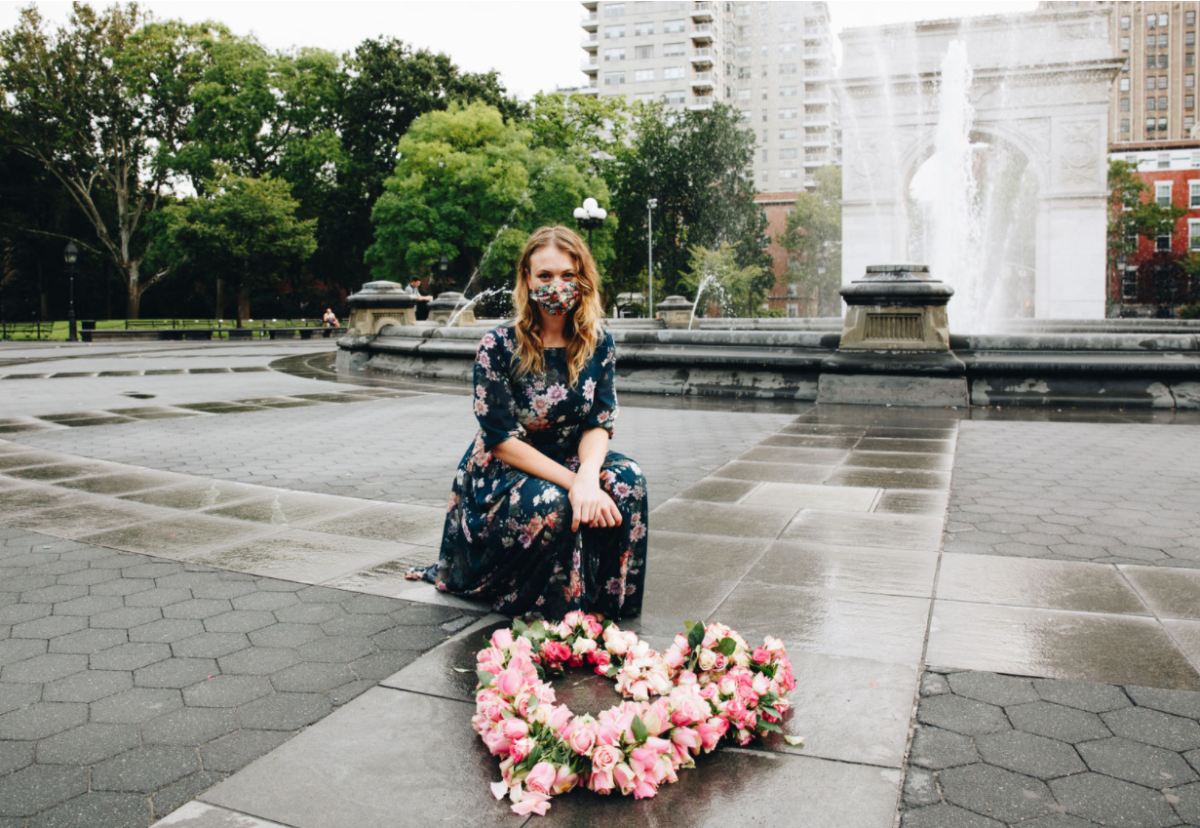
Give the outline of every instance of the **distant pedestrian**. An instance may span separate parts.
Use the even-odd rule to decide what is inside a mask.
[[[329,338],[332,330],[340,327],[340,323],[336,315],[331,308],[327,308],[323,316],[323,322],[326,329],[324,333],[324,338]]]
[[[420,279],[417,277],[413,277],[410,282],[409,286],[405,290],[405,292],[414,295],[419,300],[428,300],[432,298],[421,293]]]

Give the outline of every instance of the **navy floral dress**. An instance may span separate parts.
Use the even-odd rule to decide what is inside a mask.
[[[476,357],[474,407],[481,429],[460,463],[450,496],[439,561],[421,574],[444,592],[492,599],[496,611],[512,616],[532,614],[556,620],[573,610],[599,612],[614,620],[640,614],[647,551],[648,505],[645,479],[635,461],[611,451],[602,466],[600,483],[623,515],[620,527],[583,527],[571,532],[571,508],[566,489],[506,465],[490,452],[493,447],[511,438],[522,440],[573,471],[579,467],[578,448],[582,432],[599,427],[611,433],[619,410],[614,387],[615,346],[607,331],[573,389],[570,385],[565,349],[545,348],[545,373],[515,376],[515,336],[510,327],[500,327],[484,335]]]

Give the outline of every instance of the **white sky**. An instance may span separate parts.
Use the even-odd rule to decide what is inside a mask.
[[[475,73],[497,68],[509,90],[526,99],[537,91],[578,85],[585,79],[579,68],[585,54],[580,47],[582,6],[573,0],[518,0],[411,2],[386,0],[145,0],[140,4],[160,18],[181,18],[190,22],[212,19],[225,23],[237,34],[252,33],[273,50],[306,45],[343,53],[369,37],[392,36],[412,45],[448,53],[461,68]],[[829,2],[834,32],[850,27],[981,14],[1005,13],[1035,9],[1036,1],[948,0],[921,2]],[[66,21],[71,3],[51,0],[36,4],[52,26]],[[24,3],[0,0],[0,31],[12,28]],[[103,0],[92,5],[107,7],[110,0]]]

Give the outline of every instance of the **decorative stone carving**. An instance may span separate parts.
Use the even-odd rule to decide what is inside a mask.
[[[398,283],[387,281],[375,281],[364,284],[361,291],[346,298],[350,311],[350,334],[365,336],[377,335],[387,325],[415,326],[417,297],[405,291]]]
[[[452,317],[456,327],[474,326],[476,321],[470,302],[461,292],[448,291],[440,294],[429,303],[429,321],[442,326],[448,325]]]
[[[840,347],[845,350],[949,351],[949,330],[946,306],[954,291],[950,286],[931,278],[927,264],[868,265],[865,277],[840,290],[847,307]]]
[[[691,320],[694,303],[685,297],[678,295],[672,295],[659,302],[656,309],[664,321],[667,329],[687,329]]]

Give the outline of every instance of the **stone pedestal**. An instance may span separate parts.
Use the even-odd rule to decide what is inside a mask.
[[[953,288],[931,278],[927,264],[868,265],[865,278],[854,282],[840,291],[848,307],[839,349],[847,350],[949,351],[949,332],[946,305],[954,292]]]
[[[949,351],[949,335],[946,305],[954,292],[951,287],[931,278],[927,264],[868,265],[865,277],[840,290],[848,307],[838,352],[822,362],[817,402],[827,403],[938,407],[968,406],[968,393],[965,364]]]
[[[472,307],[468,307],[470,303],[461,292],[448,291],[440,294],[429,303],[429,321],[441,326],[447,326],[453,316],[455,326],[473,327],[476,323]],[[454,314],[464,307],[467,308],[455,317]]]
[[[398,283],[387,281],[374,281],[364,284],[361,291],[348,297],[347,304],[350,309],[350,335],[370,336],[377,334],[388,325],[415,326],[417,297],[405,291]]]
[[[659,302],[656,309],[664,321],[667,329],[687,329],[691,320],[694,304],[683,296],[673,295]]]

